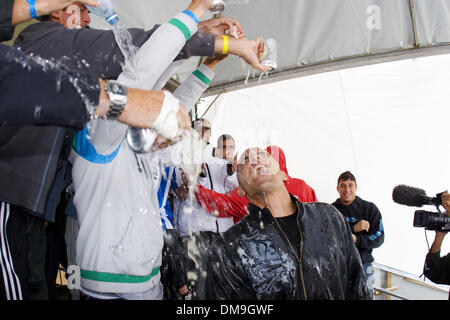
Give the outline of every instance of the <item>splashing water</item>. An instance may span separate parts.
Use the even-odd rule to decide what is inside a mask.
[[[258,81],[258,84],[261,84],[265,78],[266,79],[267,79],[269,75],[269,71],[268,71],[261,73]]]
[[[128,71],[132,73],[136,82],[138,81],[138,77],[136,71],[137,69],[135,56],[137,55],[138,49],[132,42],[132,37],[129,31],[119,22],[113,26],[113,31],[117,44],[121,51],[124,56],[124,62],[122,66],[123,71]]]
[[[248,85],[248,81],[250,77],[251,72],[253,71],[252,75],[252,78],[255,78],[256,74],[256,70],[254,68],[252,71],[252,67],[250,66],[248,66],[247,70],[247,74],[244,82],[247,86]],[[258,80],[258,84],[261,84],[263,81],[264,80],[268,78],[269,76],[270,71],[266,71],[261,73]]]
[[[248,66],[247,71],[247,75],[245,81],[244,80],[245,85],[248,85],[248,80],[250,76],[251,68],[252,67]]]
[[[181,168],[188,180],[188,194],[185,209],[187,214],[194,212],[195,191],[197,180],[201,172],[201,165],[203,162],[203,152],[206,145],[200,138],[198,133],[192,129],[188,131],[185,131],[181,139],[171,146],[165,149],[143,154],[136,154],[136,160],[142,164],[142,169],[145,170],[146,182],[154,186],[158,186],[164,171],[162,169],[166,165],[175,165]],[[132,39],[128,30],[118,23],[113,30],[117,43],[120,48],[125,59],[122,70],[130,72],[134,75],[135,80],[138,81],[136,59],[135,59],[138,49],[132,43]],[[206,277],[204,267],[204,259],[208,249],[201,241],[191,238],[187,246],[187,256],[192,260],[199,270],[199,275],[191,272],[187,275],[192,284],[198,281],[198,275],[202,279]],[[147,190],[142,190],[142,195],[139,191],[139,202],[146,203],[145,200],[155,201],[158,203],[157,198],[152,195],[150,191],[151,187]],[[127,246],[123,240],[118,243],[111,246],[111,250],[116,254],[126,254]],[[141,210],[132,216],[128,226],[124,229],[126,235],[134,219],[138,218],[144,213]],[[135,204],[134,208],[141,207],[141,205]]]
[[[203,151],[206,145],[200,138],[198,133],[195,130],[191,129],[185,132],[179,141],[171,147],[168,165],[177,165],[182,169],[188,180],[189,197],[191,205],[189,206],[192,210],[193,206],[194,193],[198,177],[201,171],[201,165],[203,162]]]
[[[37,67],[46,73],[51,71],[56,72],[56,91],[61,91],[61,84],[62,80],[67,78],[78,94],[85,105],[91,119],[92,119],[96,106],[83,92],[83,88],[87,88],[91,90],[99,88],[98,83],[94,86],[84,80],[84,78],[79,78],[77,74],[71,69],[66,66],[63,59],[57,61],[54,59],[45,59],[39,56],[35,56],[34,53],[17,55],[12,52],[7,52],[7,58],[20,65],[25,69],[30,71]],[[16,49],[20,52],[20,48]]]

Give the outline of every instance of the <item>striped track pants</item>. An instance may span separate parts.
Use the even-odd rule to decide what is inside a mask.
[[[10,214],[10,204],[4,202],[0,202],[0,254],[0,300],[22,300],[22,292],[20,282],[14,268],[7,236],[7,225]]]

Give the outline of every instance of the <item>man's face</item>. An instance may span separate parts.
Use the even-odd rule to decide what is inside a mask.
[[[220,157],[227,160],[228,161],[233,161],[235,152],[235,144],[233,140],[231,139],[224,139],[226,140],[222,140],[222,144],[220,145],[218,145],[218,149],[219,155]]]
[[[74,29],[78,29],[86,27],[90,22],[89,12],[87,8],[83,5],[78,3],[73,3],[75,4],[69,6],[65,9],[57,11],[52,14],[54,18],[56,18],[65,28]]]
[[[276,187],[281,183],[282,185],[282,175],[278,164],[265,149],[253,148],[245,151],[238,162],[238,175],[240,187],[249,195],[258,194],[262,192],[269,191]]]
[[[201,136],[203,141],[208,144],[210,140],[211,134],[211,130],[210,128],[202,127],[202,131]]]
[[[356,182],[349,179],[344,181],[342,180],[341,179],[338,183],[337,190],[340,195],[341,202],[345,205],[347,205],[351,204],[354,200],[356,196],[356,192],[357,188]]]

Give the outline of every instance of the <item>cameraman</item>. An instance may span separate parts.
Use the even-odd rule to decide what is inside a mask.
[[[450,285],[450,253],[443,257],[440,256],[440,252],[442,243],[445,236],[446,236],[447,232],[436,231],[435,239],[426,258],[424,266],[424,274],[427,278],[436,283]],[[446,214],[450,215],[450,195],[447,190],[442,196],[442,204],[446,210]]]

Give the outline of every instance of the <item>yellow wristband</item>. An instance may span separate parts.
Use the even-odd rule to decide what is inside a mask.
[[[223,36],[223,47],[222,54],[224,54],[224,55],[228,53],[228,36],[224,35]]]

